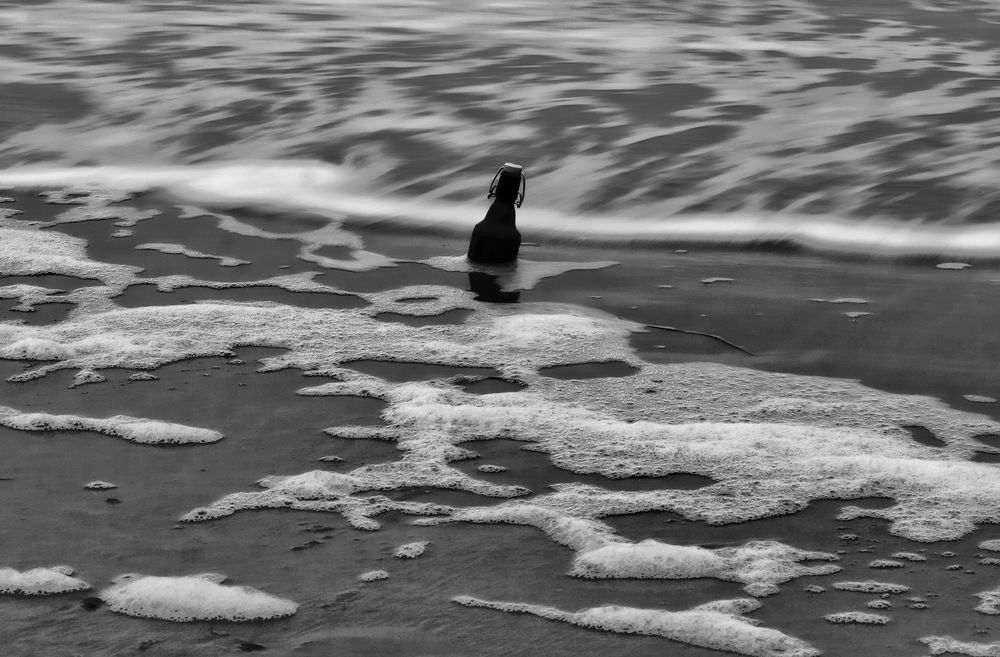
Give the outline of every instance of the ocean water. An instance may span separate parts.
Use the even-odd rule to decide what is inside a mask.
[[[0,3],[0,427],[5,535],[0,541],[0,634],[12,655],[215,655],[249,650],[278,655],[837,655],[1000,654],[996,637],[1000,503],[1000,342],[1000,199],[995,181],[1000,154],[1000,8],[995,1],[713,2],[186,2],[55,0]],[[488,181],[505,160],[524,164],[528,189],[517,219],[526,242],[516,267],[480,268],[463,258],[468,232],[485,212]]]
[[[415,225],[444,224],[451,230],[466,217],[499,161],[516,160],[528,166],[535,230],[571,237],[637,242],[681,240],[724,242],[785,241],[841,251],[998,256],[995,168],[1000,151],[996,98],[998,9],[992,0],[841,2],[697,2],[674,7],[661,2],[598,2],[551,6],[536,2],[239,2],[136,2],[127,4],[71,0],[3,4],[3,140],[0,163],[126,166],[129,179],[147,174],[151,185],[193,176],[217,193],[260,195],[274,200]],[[212,185],[203,172],[161,172],[162,165],[217,165],[257,161],[247,174]]]

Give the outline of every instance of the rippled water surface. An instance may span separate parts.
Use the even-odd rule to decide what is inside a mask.
[[[1000,11],[994,1],[896,0],[837,2],[804,0],[701,2],[340,2],[293,0],[278,2],[105,2],[54,0],[40,3],[4,3],[0,15],[4,28],[0,159],[4,162],[183,163],[246,158],[312,158],[359,167],[385,191],[465,200],[477,196],[497,162],[512,158],[528,165],[534,205],[587,212],[638,207],[661,216],[694,211],[769,211],[915,219],[950,224],[997,221],[996,167],[1000,154],[997,77],[1000,73]]]

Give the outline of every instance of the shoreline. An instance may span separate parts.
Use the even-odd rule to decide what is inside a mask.
[[[615,212],[595,214],[572,207],[526,207],[520,215],[525,225],[532,224],[541,239],[565,245],[593,244],[601,248],[684,248],[795,251],[835,256],[850,260],[885,259],[917,262],[967,260],[994,265],[1000,262],[1000,222],[916,221],[875,214],[861,216],[775,211],[690,212],[654,206],[623,207]],[[354,231],[377,231],[386,225],[393,232],[435,235],[465,234],[471,217],[484,214],[486,205],[476,196],[470,199],[392,196],[370,189],[370,181],[363,171],[318,160],[281,159],[185,165],[22,167],[0,169],[0,190],[87,187],[164,195],[180,202],[223,210],[252,206],[277,214],[314,213],[328,217],[351,218],[346,227]]]

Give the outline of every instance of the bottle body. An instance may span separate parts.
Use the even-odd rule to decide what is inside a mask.
[[[515,204],[521,201],[522,168],[518,165],[506,163],[497,174],[496,185],[490,190],[490,195],[495,197],[483,220],[476,224],[473,230],[469,245],[467,257],[471,262],[489,264],[513,263],[517,260],[521,239],[520,234],[516,227],[516,215]]]
[[[473,262],[488,264],[499,264],[513,262],[517,259],[521,242],[521,236],[515,225],[515,210],[513,202],[502,200],[498,197],[490,207],[484,219],[474,226],[468,249],[468,259]]]

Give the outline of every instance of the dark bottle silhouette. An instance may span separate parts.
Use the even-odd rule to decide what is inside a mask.
[[[520,165],[505,162],[494,177],[488,197],[496,197],[484,219],[474,226],[468,250],[468,260],[475,263],[492,264],[512,263],[517,260],[521,238],[515,224],[515,207],[521,207],[526,189],[525,179]]]

